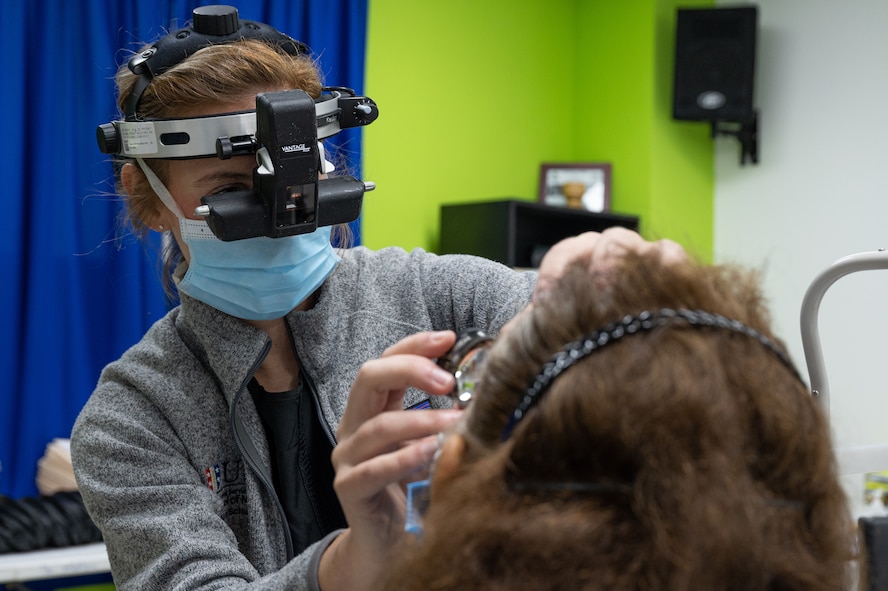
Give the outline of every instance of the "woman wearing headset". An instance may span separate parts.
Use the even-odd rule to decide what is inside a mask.
[[[181,302],[118,360],[106,367],[72,434],[72,455],[82,497],[107,546],[115,582],[120,589],[359,589],[367,583],[404,511],[398,498],[385,502],[360,496],[393,473],[358,469],[341,489],[345,512],[334,491],[331,453],[339,437],[349,437],[355,425],[339,426],[343,413],[370,419],[382,413],[382,421],[344,461],[352,465],[377,456],[407,473],[428,462],[432,452],[425,437],[446,429],[458,415],[440,395],[452,388],[452,376],[425,366],[397,409],[433,407],[433,412],[384,413],[392,408],[347,396],[361,363],[382,355],[389,346],[414,333],[415,360],[444,353],[454,342],[454,332],[475,325],[493,334],[528,303],[536,278],[479,258],[390,249],[333,249],[328,226],[297,236],[222,241],[215,237],[205,220],[194,213],[202,197],[252,189],[255,157],[165,157],[146,144],[139,122],[217,123],[230,114],[253,111],[258,93],[298,89],[317,100],[323,91],[318,69],[302,44],[260,23],[236,20],[232,34],[177,51],[181,44],[198,37],[194,26],[170,33],[118,71],[118,103],[127,120],[127,151],[118,168],[118,186],[135,232],[163,232],[165,275],[171,277]],[[634,233],[615,231],[607,236],[616,249],[650,247]],[[596,250],[597,234],[577,244],[577,249]],[[212,18],[216,7],[195,10],[195,27],[206,9]]]

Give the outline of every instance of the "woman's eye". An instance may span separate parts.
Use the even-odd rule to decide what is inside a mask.
[[[237,191],[242,191],[249,190],[249,187],[242,184],[232,184],[215,189],[211,194],[215,195],[227,193]]]

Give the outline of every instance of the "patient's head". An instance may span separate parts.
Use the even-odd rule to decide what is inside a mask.
[[[530,311],[513,323],[489,352],[479,387],[456,434],[447,436],[433,475],[431,504],[424,520],[424,533],[406,553],[408,562],[393,573],[388,589],[842,589],[854,531],[836,473],[826,419],[773,336],[756,277],[740,269],[696,265],[691,262],[664,264],[650,257],[627,256],[619,273],[611,269],[606,282],[575,266]],[[554,354],[597,330],[609,336],[575,348],[577,361],[560,372],[543,368]],[[705,311],[685,316],[672,310]],[[604,330],[616,322],[627,329]]]

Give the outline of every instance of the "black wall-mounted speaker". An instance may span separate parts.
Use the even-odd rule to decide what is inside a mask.
[[[757,33],[757,6],[677,9],[673,105],[673,118],[681,120],[745,122],[754,118],[754,82]]]

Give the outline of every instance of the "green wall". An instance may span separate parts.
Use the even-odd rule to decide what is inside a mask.
[[[712,143],[705,125],[671,120],[671,82],[675,0],[453,0],[449,2],[370,0],[366,93],[379,103],[381,117],[364,131],[364,178],[377,183],[377,189],[365,196],[362,233],[364,243],[373,248],[394,245],[437,250],[440,204],[505,198],[536,199],[540,163],[555,161],[605,161],[613,163],[612,210],[641,216],[644,236],[674,238],[708,261],[712,248]]]

